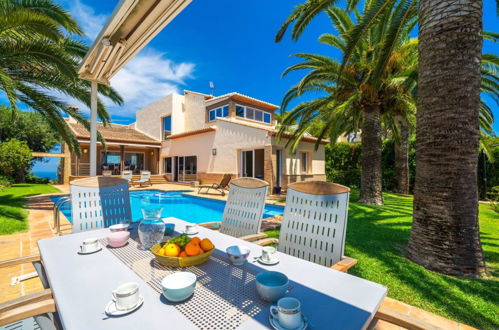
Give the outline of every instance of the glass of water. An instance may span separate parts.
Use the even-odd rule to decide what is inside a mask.
[[[138,230],[139,238],[143,249],[148,250],[154,245],[159,243],[162,241],[164,234],[166,225],[161,219],[162,208],[142,208],[143,220],[139,223]]]

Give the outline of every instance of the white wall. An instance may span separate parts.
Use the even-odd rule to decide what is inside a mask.
[[[184,96],[183,115],[184,113],[184,123],[183,127],[185,132],[192,131],[202,129],[209,126],[206,122],[206,113],[205,96],[200,94],[192,93],[187,92]]]
[[[295,154],[292,154],[288,148],[284,149],[287,140],[283,139],[277,143],[277,139],[274,136],[272,139],[272,144],[275,146],[283,149],[283,157],[285,161],[284,175],[292,175],[301,174],[301,166],[300,151],[306,151],[310,152],[310,157],[312,158],[310,171],[309,174],[320,175],[325,174],[325,149],[323,144],[320,145],[317,151],[314,150],[315,143],[305,142],[299,142]]]
[[[209,172],[218,173],[239,173],[239,151],[242,149],[263,148],[266,146],[271,144],[271,138],[267,136],[267,130],[260,129],[236,124],[231,122],[221,120],[217,120],[217,133],[215,137],[214,146],[217,150],[216,160],[210,164]]]
[[[170,140],[163,142],[162,147],[161,157],[174,156],[189,156],[193,155],[197,156],[198,173],[239,173],[238,162],[239,152],[241,149],[258,148],[262,148],[266,145],[270,145],[271,140],[267,135],[267,131],[260,129],[239,125],[226,121],[218,120],[216,123],[216,131]],[[212,149],[217,149],[217,154],[212,156]]]
[[[163,139],[162,138],[162,122],[160,118],[167,115],[172,113],[173,100],[174,94],[171,94],[137,111],[136,114],[136,119],[135,128],[159,140]]]

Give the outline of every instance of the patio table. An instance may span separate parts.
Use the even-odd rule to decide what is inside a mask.
[[[61,322],[66,329],[192,329],[199,328],[179,310],[179,305],[169,303],[149,284],[122,261],[109,249],[105,247],[99,252],[87,255],[76,254],[83,239],[92,237],[103,238],[109,233],[109,229],[102,229],[40,240],[38,244],[47,275],[56,303]],[[200,227],[198,237],[209,238],[214,244],[216,249],[211,257],[221,261],[225,256],[225,249],[229,246],[239,244],[249,247],[251,251],[248,261],[244,266],[231,266],[230,276],[239,276],[247,271],[249,275],[265,270],[281,271],[289,277],[292,288],[287,295],[299,299],[302,304],[302,311],[309,321],[311,329],[362,329],[367,327],[388,291],[384,286],[304,260],[278,252],[279,264],[267,266],[254,262],[254,257],[261,255],[261,247],[215,231]],[[137,282],[145,303],[133,313],[120,317],[108,317],[104,312],[105,306],[111,299],[111,291],[123,283],[131,281]],[[265,306],[237,325],[237,329],[269,329],[269,303],[258,302]],[[169,222],[175,223],[177,233],[184,228],[187,222],[174,218],[168,218]],[[199,270],[208,272],[213,268],[213,260],[198,266]],[[217,303],[216,299],[204,301],[198,306],[199,312],[203,314],[203,307]],[[206,328],[210,328],[209,319],[218,315],[206,312],[204,316],[208,322]],[[254,283],[249,283],[246,290],[256,290]],[[193,299],[201,285],[199,280]],[[214,295],[219,291],[212,288]],[[221,314],[229,312],[220,310]],[[227,277],[227,283],[232,282]]]

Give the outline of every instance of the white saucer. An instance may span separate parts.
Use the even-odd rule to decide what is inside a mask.
[[[308,322],[305,316],[302,313],[302,322],[300,326],[294,329],[291,329],[283,327],[279,322],[277,318],[276,318],[271,314],[270,313],[269,320],[271,325],[274,329],[279,330],[305,330],[308,326]]]
[[[98,243],[98,248],[92,251],[82,252],[81,250],[77,252],[78,254],[83,255],[92,254],[98,252],[102,250],[102,246],[99,244]]]
[[[139,299],[136,305],[133,307],[129,309],[125,310],[117,310],[115,302],[116,301],[112,300],[107,304],[105,309],[105,313],[110,316],[119,316],[127,314],[132,312],[139,308],[143,303],[144,302],[144,298],[140,295],[139,294]]]
[[[278,263],[279,263],[280,260],[278,258],[274,258],[274,259],[266,261],[260,257],[256,259],[258,260],[257,261],[265,265],[274,265]]]
[[[190,233],[188,233],[184,231],[181,232],[187,235],[196,235],[200,232],[198,231]]]

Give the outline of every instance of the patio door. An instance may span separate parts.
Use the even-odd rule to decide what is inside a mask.
[[[254,150],[248,150],[246,151],[242,151],[241,154],[241,175],[244,177],[254,177]]]
[[[276,152],[276,182],[275,186],[280,187],[281,187],[282,181],[282,151],[281,149],[277,149]]]
[[[173,181],[193,181],[197,180],[197,156],[179,156],[175,157],[176,165],[174,172]]]

